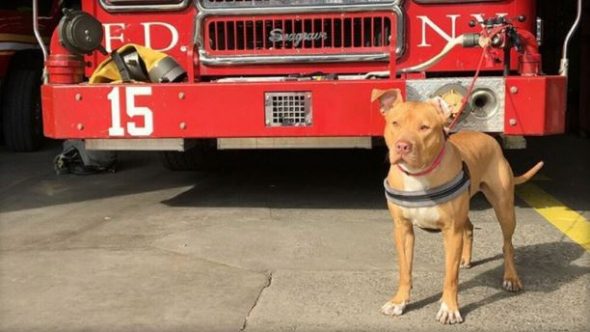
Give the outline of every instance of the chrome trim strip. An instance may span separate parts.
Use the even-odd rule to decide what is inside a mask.
[[[399,6],[403,0],[373,0],[369,1],[365,0],[341,0],[342,2],[329,2],[321,3],[321,1],[306,0],[306,1],[301,0],[297,1],[275,0],[242,1],[224,2],[211,4],[206,0],[197,0],[200,6],[206,10],[210,11],[219,9],[224,10],[229,10],[233,11],[238,10],[243,10],[264,11],[269,9],[273,10],[274,9],[283,10],[287,8],[313,8],[311,7],[322,8],[328,7],[341,9],[351,6],[366,6],[370,7],[379,6],[383,6],[390,8],[393,6]]]
[[[199,51],[201,58],[201,62],[206,65],[215,66],[219,66],[243,64],[271,64],[294,63],[310,63],[319,62],[323,63],[346,62],[387,61],[389,60],[389,53],[355,54],[345,54],[323,55],[304,55],[282,56],[232,56],[210,57],[204,52]]]
[[[272,63],[272,64],[285,63],[336,62],[350,62],[389,61],[389,54],[385,53],[357,54],[319,55],[268,56],[233,56],[211,57],[206,52],[203,39],[203,22],[206,17],[223,15],[228,16],[274,14],[295,14],[337,12],[371,12],[392,10],[396,16],[397,26],[397,33],[396,37],[398,42],[395,52],[398,59],[405,53],[406,43],[404,39],[406,30],[406,18],[400,6],[389,3],[364,3],[335,8],[331,6],[303,6],[260,8],[207,8],[202,5],[203,0],[197,0],[196,4],[198,12],[195,23],[195,39],[194,43],[197,47],[201,62],[206,65],[217,66],[226,65]]]
[[[123,12],[144,11],[142,12],[151,11],[171,11],[178,10],[186,8],[191,0],[183,0],[180,4],[157,5],[120,5],[116,6],[106,3],[106,0],[100,0],[99,2],[102,8],[109,12]]]

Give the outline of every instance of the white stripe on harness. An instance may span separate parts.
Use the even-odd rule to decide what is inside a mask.
[[[438,205],[454,199],[464,192],[469,189],[470,184],[469,173],[464,163],[462,170],[450,181],[440,186],[428,190],[408,191],[404,191],[396,190],[390,187],[386,178],[384,181],[385,195],[388,201],[397,205],[410,208],[421,207],[429,207]]]

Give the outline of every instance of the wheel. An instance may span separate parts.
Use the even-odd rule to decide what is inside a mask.
[[[218,156],[216,148],[216,140],[199,140],[195,146],[188,150],[183,152],[171,151],[166,151],[160,152],[160,158],[163,166],[167,169],[174,171],[187,171],[210,170],[216,166],[218,161]]]
[[[3,84],[2,99],[2,121],[4,142],[8,149],[17,152],[28,152],[37,150],[40,146],[43,140],[43,132],[40,91],[43,61],[42,58],[33,53],[15,54],[10,66],[10,70]]]

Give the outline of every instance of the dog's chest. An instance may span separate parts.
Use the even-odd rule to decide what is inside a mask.
[[[439,209],[435,206],[433,207],[424,207],[412,208],[402,207],[402,212],[404,217],[411,221],[413,225],[421,228],[436,229],[440,228],[437,224],[440,218]],[[404,190],[411,191],[424,190],[428,188],[428,182],[418,177],[408,176],[404,174],[403,176],[404,184]]]

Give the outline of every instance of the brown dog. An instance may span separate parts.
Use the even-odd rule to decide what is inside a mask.
[[[523,288],[514,264],[512,237],[515,227],[514,196],[514,186],[529,180],[544,164],[540,162],[522,176],[515,178],[509,165],[502,153],[501,147],[491,136],[476,132],[459,132],[447,138],[445,127],[452,113],[440,99],[434,99],[423,102],[404,102],[399,89],[387,90],[374,89],[372,93],[372,101],[379,99],[381,103],[381,111],[385,119],[384,137],[389,150],[390,169],[386,181],[389,209],[394,222],[394,234],[400,274],[397,293],[381,309],[382,313],[394,316],[401,315],[410,299],[413,248],[414,244],[413,225],[426,229],[442,231],[445,251],[445,277],[440,309],[435,318],[444,324],[462,323],[457,297],[459,267],[470,267],[473,236],[473,226],[468,217],[470,197],[481,190],[492,206],[499,221],[503,235],[504,268],[503,287],[509,291],[517,291]],[[427,196],[425,200],[416,203],[415,199]],[[456,190],[449,195],[451,185]]]

